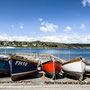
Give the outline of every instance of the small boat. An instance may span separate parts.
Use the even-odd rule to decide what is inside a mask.
[[[27,59],[27,58],[20,56],[11,56],[9,60],[10,64],[11,75],[11,79],[14,81],[19,79],[20,77],[28,75],[32,75],[36,72],[37,72],[38,65],[38,61],[30,60]]]
[[[64,62],[62,68],[63,71],[67,73],[65,74],[67,74],[71,75],[75,77],[80,81],[82,81],[83,77],[84,72],[85,74],[85,63],[83,61],[81,57],[77,57],[79,58],[76,58],[72,60]]]
[[[52,76],[53,79],[55,79],[55,76],[60,73],[62,68],[62,64],[58,61],[49,61],[42,63],[42,70],[48,75]]]
[[[8,60],[9,56],[4,54],[0,54],[0,74],[9,75],[10,73],[10,68]]]
[[[86,65],[85,70],[85,74],[90,74],[90,61],[85,61],[85,67]]]

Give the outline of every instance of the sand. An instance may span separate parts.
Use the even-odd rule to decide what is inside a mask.
[[[0,90],[37,90],[35,89],[40,90],[51,90],[49,89],[56,90],[61,90],[59,89],[64,90],[72,90],[70,89],[77,90],[75,89],[80,90],[80,89],[83,90],[90,90],[90,78],[89,76],[85,76],[86,78],[81,82],[80,82],[74,78],[70,76],[65,77],[61,78],[60,76],[60,78],[56,78],[56,80],[52,80],[52,78],[48,76],[49,77],[45,76],[45,73],[41,72],[40,71],[37,75],[37,77],[30,76],[24,77],[21,79],[17,81],[12,81],[9,75],[9,77],[0,77]]]
[[[56,77],[56,80],[51,80],[53,79],[49,76],[46,76],[44,72],[42,71],[41,71],[35,76],[28,76],[24,77],[17,81],[12,81],[10,76],[0,76],[0,90],[51,90],[49,89],[54,90],[76,90],[76,89],[78,90],[82,89],[80,90],[90,90],[90,75],[86,75],[84,76],[84,80],[81,82],[80,82],[73,77],[66,75],[68,76],[62,76],[62,77],[60,76]]]
[[[90,90],[90,86],[82,85],[83,86],[79,85],[61,85],[57,86],[59,85],[55,85],[53,86],[17,86],[19,87],[15,86],[3,86],[5,87],[0,86],[0,90],[73,90],[71,89],[76,90],[76,89],[79,90]]]

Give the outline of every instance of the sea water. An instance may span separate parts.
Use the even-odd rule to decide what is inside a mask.
[[[11,48],[7,49],[0,49],[0,53],[31,53],[44,54],[48,54],[56,56],[65,60],[69,60],[79,56],[81,56],[87,60],[90,60],[90,49],[36,49],[22,48],[14,48],[10,49]]]

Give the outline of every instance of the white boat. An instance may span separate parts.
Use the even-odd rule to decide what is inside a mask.
[[[85,74],[90,74],[90,61],[85,61],[86,68],[85,69]]]
[[[62,68],[64,72],[65,70],[66,74],[68,74],[74,76],[80,81],[82,81],[83,77],[83,75],[85,72],[85,64],[82,59],[83,58],[80,57],[76,58],[72,60],[68,61],[64,63],[63,64]]]

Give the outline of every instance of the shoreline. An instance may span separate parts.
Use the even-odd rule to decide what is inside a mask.
[[[90,49],[90,48],[47,48],[49,47],[45,48],[33,47],[34,48],[28,47],[15,47],[9,48],[11,47],[7,48],[9,47],[0,47],[0,49]]]

